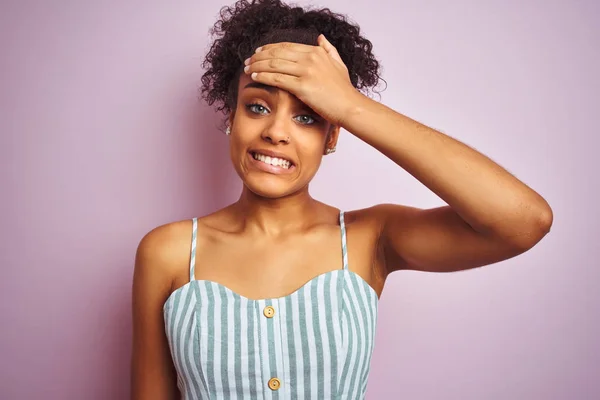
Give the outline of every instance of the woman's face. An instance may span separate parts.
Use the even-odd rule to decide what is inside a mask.
[[[293,194],[305,188],[317,172],[326,147],[334,147],[340,130],[322,118],[288,92],[255,82],[242,72],[238,88],[237,106],[232,114],[230,144],[230,153],[234,167],[248,189],[260,196],[270,198],[279,198]]]

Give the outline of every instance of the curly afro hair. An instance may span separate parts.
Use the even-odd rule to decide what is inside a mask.
[[[311,10],[287,5],[278,0],[239,0],[234,5],[221,8],[220,17],[210,31],[214,40],[202,65],[206,72],[202,76],[201,96],[210,105],[216,104],[217,110],[227,114],[235,110],[239,80],[245,59],[251,56],[256,48],[269,43],[292,42],[316,46],[319,34],[323,34],[338,51],[349,72],[351,82],[354,87],[365,92],[376,87],[380,80],[380,65],[372,53],[372,43],[360,34],[360,27],[348,21],[346,16],[332,12],[328,8]]]

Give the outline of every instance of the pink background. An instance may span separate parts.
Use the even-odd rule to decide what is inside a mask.
[[[221,118],[196,100],[201,60],[208,43],[207,32],[223,1],[11,1],[0,5],[0,157],[1,201],[0,246],[0,399],[128,399],[130,348],[130,289],[135,249],[143,234],[159,224],[203,214],[236,200],[241,186],[228,162],[226,137],[217,130]],[[598,196],[600,192],[598,144],[600,7],[596,1],[497,1],[486,6],[477,1],[329,1],[325,4],[356,19],[373,42],[389,85],[381,101],[482,151],[542,194],[553,207],[555,218],[552,232],[533,250],[515,259],[474,271],[453,274],[397,273],[391,276],[384,292],[367,399],[600,399],[600,268]],[[327,158],[311,189],[314,196],[347,210],[385,201],[424,207],[440,206],[444,203],[420,183],[370,147],[345,132],[334,155]]]

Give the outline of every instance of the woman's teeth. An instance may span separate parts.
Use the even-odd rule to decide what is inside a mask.
[[[274,157],[267,156],[257,153],[252,153],[253,157],[257,160],[270,165],[277,166],[281,167],[285,169],[289,169],[291,164],[290,161]]]

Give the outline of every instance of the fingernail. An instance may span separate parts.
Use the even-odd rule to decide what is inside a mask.
[[[250,58],[247,58],[244,62],[245,65],[249,65],[250,63]]]
[[[257,73],[255,72],[251,74],[251,78],[254,79],[256,79]]]
[[[262,51],[262,47],[258,47],[255,52],[256,53],[258,53]]]
[[[249,66],[247,66],[243,69],[245,70],[243,71],[247,73],[249,70],[250,69]]]

